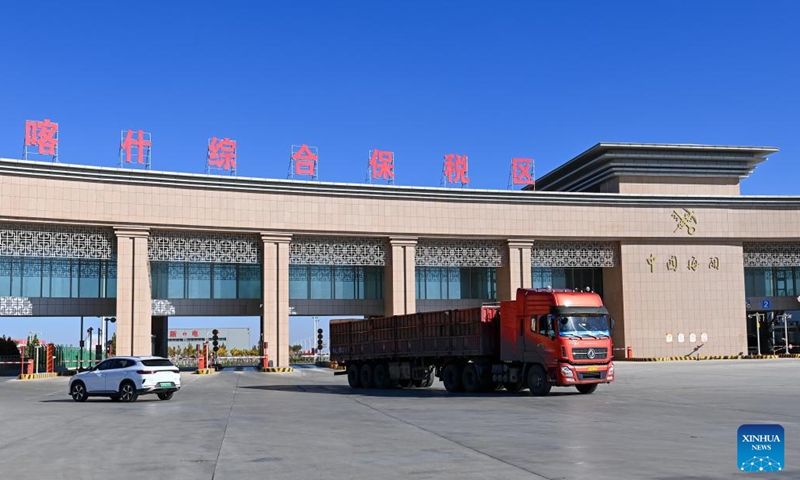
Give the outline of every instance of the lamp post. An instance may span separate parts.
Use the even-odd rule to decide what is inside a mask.
[[[89,342],[89,348],[91,352],[92,341],[92,337],[93,327],[89,327],[87,330]],[[91,362],[91,355],[88,356],[89,362],[90,364]]]
[[[758,354],[760,357],[761,353],[761,339],[760,328],[761,330],[760,318],[766,315],[758,312],[757,313],[749,314],[747,318],[755,318],[756,322],[756,335]]]

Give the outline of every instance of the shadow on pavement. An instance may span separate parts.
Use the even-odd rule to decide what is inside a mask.
[[[321,394],[345,395],[367,397],[416,398],[444,397],[449,396],[464,398],[472,397],[481,398],[504,398],[527,397],[534,398],[527,392],[513,393],[501,390],[494,392],[470,393],[451,393],[441,389],[407,388],[383,389],[354,389],[347,386],[339,386],[306,384],[302,385],[268,385],[240,386],[241,389],[247,389],[280,392],[301,392]],[[551,397],[581,395],[578,391],[557,391],[553,390],[547,397]]]

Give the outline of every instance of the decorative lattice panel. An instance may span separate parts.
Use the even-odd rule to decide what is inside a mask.
[[[151,233],[148,240],[149,260],[154,261],[234,263],[245,264],[259,264],[261,259],[260,237],[254,235],[232,234],[207,234],[188,232],[171,232],[157,231]]]
[[[617,244],[610,242],[579,242],[557,241],[536,241],[533,245],[531,263],[533,267],[614,267],[619,265],[619,258]]]
[[[379,238],[347,237],[322,237],[299,236],[291,238],[290,247],[290,264],[303,265],[348,265],[371,266],[384,266],[386,262],[386,240]]]
[[[114,258],[116,254],[116,239],[111,229],[49,225],[0,224],[0,256],[46,257],[51,258],[75,258],[108,259]]]
[[[28,297],[4,296],[0,296],[0,316],[33,316],[33,306]]]
[[[743,243],[744,267],[787,267],[791,266],[800,267],[800,243]]]
[[[507,264],[507,248],[505,242],[490,240],[450,240],[444,241],[423,239],[417,242],[415,260],[417,266],[462,267],[500,267]]]
[[[174,306],[169,300],[159,299],[153,299],[151,302],[151,314],[155,316],[166,316],[175,315],[176,311]]]

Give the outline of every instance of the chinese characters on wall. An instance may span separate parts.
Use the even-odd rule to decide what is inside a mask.
[[[678,256],[673,254],[666,258],[666,259],[663,263],[666,271],[677,272],[685,265],[687,271],[696,272],[701,268],[701,259],[699,259],[695,256],[690,256],[683,265]],[[644,259],[649,268],[650,273],[654,273],[661,265],[658,261],[658,257],[652,253]],[[720,259],[716,256],[712,256],[708,258],[707,268],[713,270],[720,271]]]

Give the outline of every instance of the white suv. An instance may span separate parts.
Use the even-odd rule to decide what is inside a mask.
[[[138,395],[155,393],[162,400],[169,400],[181,386],[180,370],[172,364],[167,358],[148,356],[146,357],[113,357],[104,361],[87,371],[79,373],[71,378],[69,384],[69,393],[75,401],[83,402],[90,396],[108,396],[114,401],[133,402],[137,399]]]

